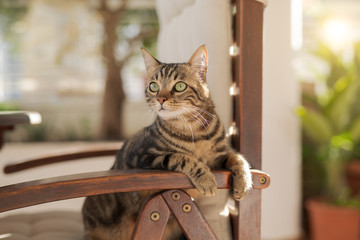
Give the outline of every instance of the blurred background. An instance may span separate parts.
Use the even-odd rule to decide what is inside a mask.
[[[0,0],[0,111],[19,110],[39,112],[42,116],[42,124],[17,126],[13,131],[6,132],[5,139],[6,143],[0,152],[0,167],[28,156],[80,146],[90,146],[100,141],[120,141],[152,122],[153,116],[145,104],[143,95],[145,70],[139,48],[144,47],[162,60],[158,53],[159,46],[158,35],[164,28],[166,19],[158,17],[161,1],[149,0]],[[356,0],[269,0],[264,15],[263,96],[263,170],[271,175],[272,181],[270,188],[263,191],[262,210],[262,239],[307,239],[314,234],[308,200],[320,197],[335,206],[343,206],[355,211],[358,235],[360,222],[359,178],[360,146],[360,2]],[[108,169],[114,159],[110,158],[105,160],[80,161],[64,167],[45,168],[39,172],[33,170],[9,176],[0,173],[1,185],[38,178],[90,170]],[[42,210],[56,207],[60,208],[77,209],[82,205],[76,200],[53,204],[47,204],[35,207]],[[195,3],[200,1],[191,0],[187,1],[171,1],[180,9],[190,2]],[[219,93],[210,83],[211,90],[217,99],[229,98]],[[181,10],[170,12],[175,15],[180,15]],[[211,44],[210,44],[209,53],[211,63]],[[231,124],[226,118],[225,125]],[[229,1],[229,14],[232,7]]]

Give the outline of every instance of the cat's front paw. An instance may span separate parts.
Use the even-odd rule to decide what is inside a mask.
[[[239,201],[243,199],[252,188],[252,178],[251,173],[249,169],[244,170],[239,168],[236,168],[232,170],[233,174],[233,196],[235,200]]]
[[[206,196],[214,196],[216,193],[217,188],[217,184],[215,178],[215,177],[211,172],[207,172],[200,176],[192,178],[191,179],[192,182],[198,191],[202,194]]]

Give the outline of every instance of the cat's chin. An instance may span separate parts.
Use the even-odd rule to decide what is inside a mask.
[[[172,120],[179,119],[182,113],[183,114],[185,113],[182,111],[171,111],[162,109],[162,110],[157,111],[157,114],[161,119],[166,120]]]
[[[178,118],[178,114],[175,113],[170,111],[165,110],[161,110],[157,112],[157,114],[161,119],[168,120],[176,119]]]

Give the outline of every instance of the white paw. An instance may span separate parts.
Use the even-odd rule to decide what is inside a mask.
[[[248,193],[252,188],[252,178],[251,174],[250,169],[234,169],[233,172],[233,195],[234,199],[239,201],[246,197]]]

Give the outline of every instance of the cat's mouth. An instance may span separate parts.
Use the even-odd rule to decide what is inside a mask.
[[[162,106],[159,106],[157,111],[157,115],[164,119],[171,119],[178,118],[178,115],[181,114],[181,111],[174,109],[168,106],[160,105]]]
[[[167,113],[171,113],[171,109],[170,109],[165,106],[161,104],[157,106],[156,112],[159,114]]]
[[[157,112],[166,112],[170,113],[174,111],[170,105],[164,102],[164,103],[161,104],[160,102],[157,106],[157,110],[158,108]]]

